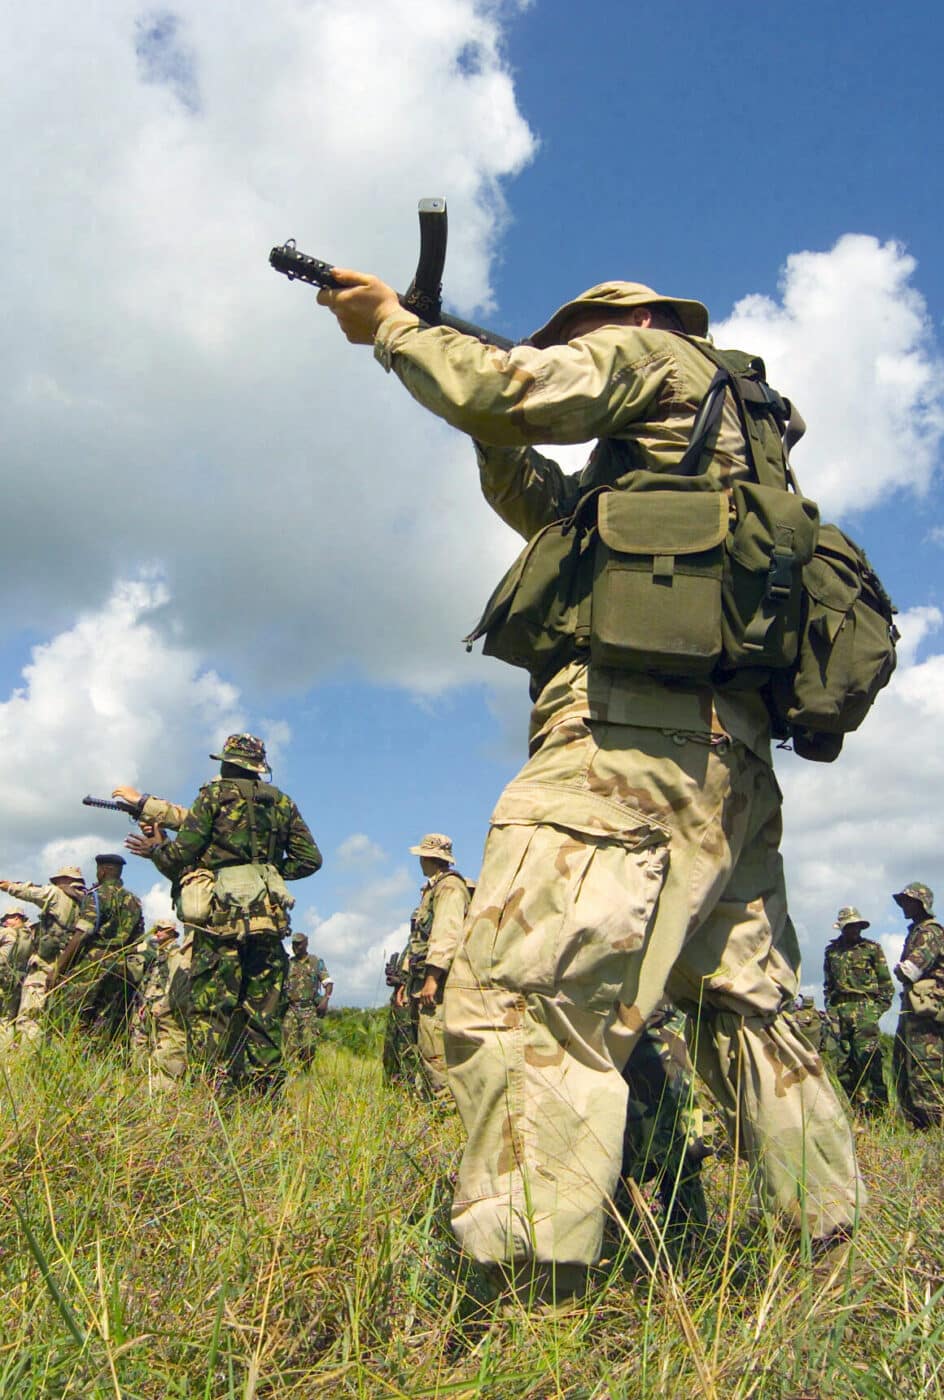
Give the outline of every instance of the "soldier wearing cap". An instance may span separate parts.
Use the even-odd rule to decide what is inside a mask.
[[[493,812],[480,880],[444,995],[449,1079],[468,1133],[452,1219],[463,1249],[506,1281],[557,1293],[582,1286],[600,1249],[604,1211],[618,1177],[627,1091],[619,1070],[663,995],[696,1018],[699,1071],[724,1102],[727,1122],[741,1121],[761,1203],[790,1229],[826,1243],[849,1235],[864,1198],[850,1127],[817,1057],[787,1014],[798,991],[799,947],[788,913],[780,855],[781,800],[771,766],[769,717],[760,691],[714,681],[606,666],[588,655],[587,632],[575,605],[555,632],[564,602],[552,579],[548,590],[520,599],[524,659],[532,675],[531,757]],[[566,305],[527,343],[505,352],[447,327],[425,325],[377,278],[335,268],[341,287],[318,293],[351,342],[373,345],[375,357],[419,403],[474,439],[483,494],[503,519],[530,543],[554,526],[587,598],[581,533],[557,530],[594,491],[613,489],[630,517],[634,488],[648,488],[680,464],[714,375],[705,306],[629,282],[603,282]],[[765,407],[750,415],[751,452],[728,386],[701,475],[719,491],[750,479],[759,452],[785,482],[780,432]],[[537,443],[572,444],[597,440],[584,471],[571,476],[534,448]]]
[[[96,855],[96,885],[86,892],[79,906],[72,935],[59,957],[48,985],[60,987],[60,996],[74,1009],[83,1029],[111,1041],[127,1030],[135,993],[138,968],[128,961],[144,932],[142,907],[139,898],[123,885],[124,857],[116,852]]]
[[[287,959],[282,940],[289,930],[289,912],[294,903],[284,883],[307,877],[319,869],[323,858],[293,799],[263,778],[270,772],[263,742],[252,734],[229,735],[220,753],[210,755],[221,762],[220,776],[203,786],[181,822],[176,840],[167,840],[161,827],[152,835],[130,836],[125,843],[137,854],[146,856],[180,890],[179,909],[194,938],[189,981],[188,1042],[192,1062],[215,1081],[221,1077],[265,1091],[279,1087],[283,1079],[282,1040]]]
[[[821,1013],[816,1009],[814,997],[806,995],[799,995],[796,1000],[793,1011],[795,1021],[806,1039],[817,1053],[822,1053],[824,1029]]]
[[[326,1013],[333,987],[333,983],[324,960],[309,952],[309,939],[303,932],[294,932],[291,941],[291,953],[286,984],[287,1008],[283,1024],[283,1036],[286,1056],[306,1069],[312,1064],[316,1050],[319,1031],[318,1020]]]
[[[24,910],[12,909],[0,916],[0,1051],[9,1048],[15,1040],[15,1023],[20,1001],[22,987],[34,937]]]
[[[924,883],[912,882],[893,896],[910,924],[900,959],[893,972],[902,984],[901,1009],[894,1043],[893,1062],[899,1103],[903,1113],[912,1126],[923,1129],[944,1123],[944,927],[933,917],[933,893]]]
[[[452,1112],[454,1105],[447,1078],[442,1016],[443,988],[455,955],[470,900],[469,886],[454,866],[451,838],[440,833],[429,833],[409,852],[418,857],[425,882],[420,891],[420,902],[410,918],[410,937],[406,952],[407,977],[404,983],[396,989],[395,1000],[399,1008],[409,1007],[415,1042],[419,1058],[419,1090],[445,1111]]]
[[[894,987],[882,948],[878,943],[862,937],[862,930],[871,926],[855,907],[841,908],[833,925],[840,933],[826,946],[824,964],[824,998],[827,1012],[836,1018],[840,1055],[835,1071],[854,1108],[866,1116],[884,1112],[889,1102],[884,1076],[879,1020],[892,1004]]]
[[[34,943],[23,983],[17,1019],[17,1034],[22,1041],[37,1041],[42,1033],[48,980],[54,969],[58,958],[72,935],[80,902],[85,893],[84,879],[79,866],[69,865],[56,870],[45,885],[7,880],[0,881],[0,888],[12,896],[38,906],[40,910]]]

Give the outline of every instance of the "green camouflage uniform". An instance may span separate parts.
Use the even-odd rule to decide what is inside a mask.
[[[389,962],[385,967],[388,985],[393,987],[390,999],[382,1055],[382,1063],[385,1082],[415,1087],[418,1073],[418,1054],[416,1038],[417,1027],[414,1022],[410,1000],[408,995],[402,1006],[398,1004],[397,995],[399,988],[405,988],[409,981],[409,943],[397,957],[395,970],[391,970]]]
[[[445,1111],[453,1111],[455,1107],[447,1076],[443,1019],[443,988],[453,961],[469,905],[470,895],[466,882],[456,869],[444,866],[427,879],[421,890],[420,901],[411,918],[408,952],[409,980],[407,988],[419,1059],[418,1090]],[[434,833],[425,837],[418,847],[410,848],[413,854],[421,853],[439,860],[443,854],[451,863],[452,854],[450,838]],[[434,1008],[423,1007],[417,997],[429,971],[439,974],[439,987]]]
[[[34,942],[34,933],[22,911],[11,911],[8,922],[0,923],[0,1050],[9,1048],[15,1040],[15,1025],[20,1003],[22,987]],[[14,919],[14,914],[19,914],[19,920]]]
[[[74,934],[82,936],[81,946],[59,990],[76,1013],[83,1028],[112,1040],[127,1029],[137,983],[138,968],[134,948],[144,933],[142,907],[139,898],[124,887],[120,874],[107,876],[83,897],[76,916]]]
[[[324,993],[324,984],[330,980],[328,970],[323,960],[307,951],[307,939],[302,942],[293,937],[292,955],[289,960],[286,984],[287,1007],[283,1023],[283,1037],[286,1056],[306,1068],[313,1062],[319,1033],[319,1004]]]
[[[55,875],[48,884],[40,885],[27,882],[10,882],[6,890],[12,896],[38,906],[40,910],[35,941],[24,978],[16,1024],[17,1034],[21,1041],[38,1041],[44,1029],[48,977],[55,968],[57,960],[73,933],[81,896],[84,892],[81,871],[76,867],[66,867]]]
[[[263,745],[251,736],[230,736],[220,758],[247,771],[247,776],[218,778],[203,786],[180,826],[176,839],[155,847],[150,855],[156,867],[181,890],[179,908],[193,939],[187,1013],[190,1062],[214,1078],[224,1071],[234,1084],[248,1082],[263,1090],[277,1086],[282,1080],[282,1021],[285,1010],[284,986],[288,961],[282,941],[288,930],[288,910],[293,903],[281,882],[304,878],[318,870],[323,860],[310,832],[290,796],[248,772],[266,771]],[[206,911],[201,921],[188,917],[186,899],[188,888],[202,885],[206,893]]]
[[[154,938],[158,929],[171,929],[170,925],[157,925],[148,932],[155,942],[156,952],[139,985],[132,1034],[132,1042],[138,1062],[147,1067],[151,1086],[160,1089],[171,1087],[184,1076],[186,1069],[186,1032],[184,1024],[171,1005],[170,991],[171,983],[184,955],[175,937]]]
[[[922,902],[927,918],[910,923],[900,962],[896,965],[895,974],[902,983],[901,1008],[894,1045],[894,1067],[899,1103],[904,1115],[913,1126],[924,1129],[944,1122],[944,927],[932,917],[933,896],[926,886],[914,884],[901,893],[920,891],[913,896]]]
[[[694,1078],[685,1037],[685,1016],[666,1002],[650,1017],[622,1072],[629,1090],[620,1177],[642,1182],[654,1179],[668,1227],[707,1224],[707,1208],[700,1174],[701,1164],[710,1151],[704,1140],[702,1116],[695,1092]],[[617,1209],[624,1205],[619,1187],[616,1196]]]
[[[846,930],[826,946],[824,966],[824,998],[827,1011],[837,1016],[840,1053],[837,1075],[854,1108],[867,1115],[882,1112],[888,1105],[888,1096],[884,1078],[879,1026],[879,1018],[892,1005],[894,986],[880,944],[861,936],[860,929],[869,925],[853,907],[841,909],[834,926]]]
[[[797,998],[793,1013],[794,1020],[807,1041],[817,1053],[823,1054],[823,1037],[824,1033],[822,1017],[816,1007],[813,997],[802,995]]]
[[[785,1012],[798,993],[799,947],[787,909],[781,858],[781,795],[771,768],[769,715],[759,694],[590,666],[576,657],[542,686],[532,714],[530,760],[506,789],[493,813],[481,877],[444,993],[449,1081],[468,1133],[453,1209],[453,1226],[466,1253],[485,1263],[590,1263],[599,1256],[604,1213],[619,1174],[627,1089],[619,1071],[663,995],[698,1018],[696,1068],[724,1110],[729,1136],[737,1123],[763,1205],[817,1238],[852,1225],[864,1196],[848,1124],[821,1063]],[[672,470],[678,465],[714,371],[696,341],[661,330],[610,324],[589,331],[568,345],[519,345],[507,353],[399,310],[378,327],[373,352],[421,404],[476,439],[482,489],[494,510],[527,540],[569,512],[588,489],[621,480],[629,469]],[[728,393],[707,471],[723,483],[750,476],[737,411]],[[583,442],[600,438],[583,473],[568,476],[533,444]],[[619,304],[629,283],[598,293]]]

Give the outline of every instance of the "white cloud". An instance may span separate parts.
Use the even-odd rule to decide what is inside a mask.
[[[126,833],[122,817],[98,818],[98,836],[88,836],[89,809],[81,807],[81,795],[108,796],[117,782],[143,784],[148,774],[161,773],[171,796],[188,773],[194,751],[202,744],[207,753],[224,734],[245,726],[236,688],[203,666],[195,651],[169,639],[158,623],[170,595],[161,578],[147,577],[118,584],[102,608],[81,614],[75,624],[35,649],[23,673],[23,683],[0,708],[0,743],[5,759],[0,780],[0,840],[9,863],[15,852],[39,851],[41,868],[72,860],[88,861],[95,851],[119,846]]]
[[[381,861],[386,859],[386,852],[365,833],[353,833],[342,842],[337,850],[337,858],[342,865],[352,865],[357,866],[374,865]]]
[[[399,867],[351,891],[345,907],[323,919],[313,907],[297,913],[294,922],[310,934],[310,951],[324,958],[336,983],[338,1004],[378,1004],[389,995],[383,976],[384,963],[389,956],[404,947],[409,931],[409,922],[403,919],[404,909],[410,909],[417,898],[417,884],[403,867]]]
[[[827,252],[800,252],[789,256],[781,280],[780,301],[755,293],[738,302],[729,318],[711,327],[719,348],[732,345],[764,355],[770,382],[795,401],[809,426],[809,436],[796,450],[795,463],[803,490],[818,501],[826,517],[867,508],[901,488],[924,493],[937,464],[944,427],[944,360],[935,341],[924,299],[913,283],[917,263],[899,244],[860,234],[846,234]]]
[[[784,791],[784,855],[791,909],[804,948],[804,981],[819,978],[824,944],[835,935],[832,927],[838,908],[855,905],[872,924],[869,935],[883,942],[891,964],[898,960],[906,926],[890,896],[910,880],[919,879],[944,896],[944,868],[935,802],[944,780],[944,748],[939,741],[944,718],[944,654],[922,654],[921,647],[939,631],[943,619],[936,608],[919,608],[903,613],[898,620],[903,636],[898,670],[858,733],[847,736],[841,756],[833,765],[817,765],[784,753],[778,761],[778,776]]]
[[[13,12],[1,61],[7,131],[0,176],[16,194],[0,250],[0,285],[8,333],[0,350],[0,398],[8,472],[17,478],[21,515],[42,527],[6,541],[0,564],[15,625],[46,631],[62,625],[61,600],[92,608],[129,560],[162,560],[182,637],[231,673],[263,686],[304,686],[324,671],[352,663],[375,678],[430,693],[476,672],[459,645],[515,543],[480,504],[469,444],[417,408],[365,353],[347,346],[310,291],[276,276],[265,263],[270,246],[291,234],[316,255],[376,270],[404,289],[417,259],[416,198],[442,192],[450,203],[451,242],[445,280],[448,297],[465,313],[488,313],[490,266],[507,219],[500,183],[528,162],[535,143],[520,113],[501,48],[503,5],[492,0],[318,0],[271,0],[262,7],[194,0],[183,10],[144,11],[130,0],[105,0],[90,14],[64,0],[54,0],[42,11]]]

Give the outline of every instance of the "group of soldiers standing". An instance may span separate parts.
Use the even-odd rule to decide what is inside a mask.
[[[0,879],[0,890],[40,908],[35,927],[19,909],[0,918],[0,1048],[35,1042],[69,1018],[91,1038],[111,1042],[126,1035],[137,1057],[148,1064],[153,1084],[166,1085],[180,1079],[189,1068],[215,1084],[248,1085],[265,1091],[279,1087],[284,1076],[283,1040],[298,1065],[310,1064],[333,985],[322,960],[309,953],[306,934],[293,932],[291,960],[284,949],[294,902],[284,882],[312,875],[323,862],[310,831],[291,798],[262,778],[269,772],[264,746],[254,735],[230,735],[219,755],[221,776],[204,786],[189,809],[124,786],[114,792],[138,819],[140,831],[124,843],[136,855],[147,858],[168,878],[183,937],[176,922],[158,922],[145,934],[141,900],[123,885],[124,856],[110,852],[96,857],[96,883],[88,889],[78,866],[57,870],[45,886]]]
[[[833,926],[839,933],[826,947],[824,965],[824,1012],[817,1012],[810,997],[803,997],[795,1015],[804,1032],[832,1065],[854,1109],[866,1117],[885,1113],[889,1104],[879,1025],[880,1017],[892,1007],[895,987],[880,944],[862,935],[871,923],[852,905],[840,910]],[[901,1010],[894,1038],[892,1068],[899,1108],[909,1124],[920,1129],[944,1122],[944,928],[933,916],[933,892],[923,883],[913,881],[893,896],[909,925],[900,959],[893,970],[901,985]]]

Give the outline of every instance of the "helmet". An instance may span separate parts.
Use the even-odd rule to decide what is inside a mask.
[[[622,281],[612,281],[595,285],[558,309],[546,324],[531,335],[528,343],[540,349],[559,342],[562,330],[577,312],[585,309],[605,311],[609,307],[621,309],[662,304],[671,307],[678,316],[686,334],[704,337],[708,333],[708,309],[700,302],[661,295],[646,285]]]
[[[449,865],[454,859],[451,838],[441,833],[429,833],[423,837],[419,845],[410,848],[410,853],[423,858],[436,859]]]
[[[248,733],[232,734],[226,740],[220,754],[210,754],[211,758],[219,761],[228,762],[253,772],[266,773],[271,771],[266,756],[265,747],[262,740]]]
[[[893,896],[894,900],[900,904],[904,898],[912,898],[922,905],[926,913],[931,916],[933,908],[933,893],[930,888],[922,883],[915,881],[909,883],[900,891]]]
[[[851,906],[841,908],[832,927],[842,930],[850,926],[855,926],[866,928],[870,926],[870,921],[864,919],[857,909]]]

